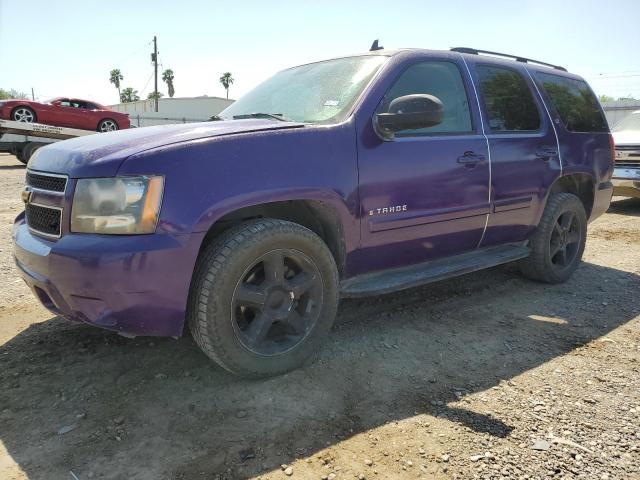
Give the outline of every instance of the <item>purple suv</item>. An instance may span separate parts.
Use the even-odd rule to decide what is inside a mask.
[[[523,58],[464,48],[449,51],[383,50],[299,66],[278,73],[206,123],[152,127],[77,138],[41,148],[29,162],[24,192],[25,210],[14,222],[15,259],[22,275],[41,302],[55,314],[128,335],[181,336],[187,327],[203,351],[227,370],[246,377],[277,374],[301,365],[321,342],[332,326],[340,298],[386,293],[517,260],[527,277],[553,283],[565,281],[578,266],[585,246],[587,223],[608,209],[612,192],[613,152],[610,132],[598,102],[585,81],[562,68]]]

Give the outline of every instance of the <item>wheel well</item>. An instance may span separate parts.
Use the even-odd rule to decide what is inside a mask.
[[[560,177],[552,186],[550,190],[550,195],[563,192],[576,195],[582,202],[587,214],[587,218],[590,218],[594,200],[594,183],[592,178],[590,175],[581,173],[576,173]]]
[[[327,245],[333,256],[339,271],[342,275],[345,262],[345,251],[343,230],[338,214],[334,208],[323,202],[306,200],[294,200],[268,203],[243,208],[229,213],[219,219],[208,231],[202,244],[201,249],[222,232],[241,222],[258,218],[271,218],[293,222],[308,228],[319,236]]]

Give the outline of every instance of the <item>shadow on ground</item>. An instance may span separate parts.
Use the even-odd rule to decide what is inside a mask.
[[[26,165],[24,164],[20,164],[16,165],[0,165],[0,171],[5,170],[15,170],[26,169]]]
[[[624,308],[624,296],[640,286],[639,276],[585,262],[567,284],[552,286],[522,280],[511,268],[499,268],[379,298],[343,301],[334,331],[315,363],[289,374],[268,380],[248,381],[235,378],[210,363],[189,338],[180,340],[141,338],[129,340],[101,330],[56,318],[34,325],[0,347],[0,426],[0,439],[11,456],[31,479],[70,478],[70,469],[82,480],[93,472],[95,478],[211,478],[218,472],[229,478],[243,478],[272,469],[371,428],[422,413],[437,415],[497,437],[508,436],[512,428],[506,420],[447,405],[457,399],[454,390],[466,394],[486,390],[601,336],[632,319],[635,314]],[[56,432],[63,426],[77,427],[62,436]]]
[[[613,200],[607,213],[610,213],[637,217],[640,216],[640,198],[626,198],[621,200],[617,200],[622,197],[614,197],[614,202]]]

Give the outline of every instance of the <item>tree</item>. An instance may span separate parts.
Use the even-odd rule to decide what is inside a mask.
[[[128,88],[123,89],[120,95],[120,101],[123,103],[134,102],[140,100],[140,98],[138,95],[138,91],[130,87],[126,87]]]
[[[150,92],[147,97],[147,99],[155,99],[156,97],[159,99],[164,96],[163,93],[159,92]]]
[[[167,84],[168,90],[168,94],[170,98],[174,98],[173,97],[175,93],[173,81],[174,79],[174,74],[173,70],[169,69],[167,69],[163,72],[162,76],[162,80]]]
[[[231,73],[230,72],[226,72],[221,76],[219,80],[223,87],[225,88],[226,92],[226,98],[228,99],[229,88],[231,84],[233,84],[234,80]]]
[[[118,69],[113,69],[110,73],[110,83],[114,84],[118,91],[119,99],[120,97],[121,100],[122,96],[120,89],[120,83],[123,78],[124,78],[120,70]]]
[[[14,89],[5,90],[0,88],[0,100],[11,99],[27,99],[29,98],[27,94],[26,93],[17,91]]]
[[[601,104],[602,103],[611,102],[615,100],[614,98],[605,94],[603,94],[599,96],[599,100]]]

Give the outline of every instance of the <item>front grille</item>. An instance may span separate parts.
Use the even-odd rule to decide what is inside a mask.
[[[29,186],[40,189],[57,192],[64,192],[65,190],[67,180],[66,177],[53,176],[33,173],[31,172],[27,172],[26,177],[26,182]]]
[[[39,233],[50,236],[59,237],[61,234],[61,219],[62,213],[59,209],[42,206],[34,204],[27,204],[25,208],[27,223],[31,229]]]

